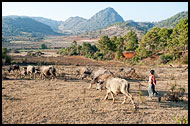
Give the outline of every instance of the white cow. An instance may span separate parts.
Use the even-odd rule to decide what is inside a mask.
[[[56,78],[56,69],[52,66],[42,66],[40,69],[40,77],[41,75],[42,79],[49,78],[50,75],[52,79],[55,78]]]
[[[109,93],[110,93],[113,99],[113,103],[115,102],[114,95],[120,94],[120,93],[125,95],[124,100],[122,103],[123,105],[125,102],[127,97],[129,98],[132,103],[134,107],[135,110],[136,108],[136,106],[134,102],[133,98],[131,94],[129,94],[128,89],[129,84],[128,84],[129,82],[127,80],[119,78],[115,78],[111,76],[105,81],[107,92],[107,93],[104,99],[106,99],[104,100],[108,99],[108,97]]]
[[[28,66],[27,67],[27,74],[31,75],[30,76],[30,79],[34,78],[35,80],[35,67],[30,65]]]

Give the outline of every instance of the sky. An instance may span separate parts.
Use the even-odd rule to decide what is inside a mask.
[[[128,20],[140,21],[155,22],[159,21],[164,20],[180,12],[189,10],[188,9],[188,2],[2,2],[2,16],[14,15],[23,16],[27,16],[42,17],[54,20],[63,21],[64,21],[70,17],[74,17],[77,16],[89,19],[95,14],[101,10],[102,10],[108,7],[112,7],[125,21]]]

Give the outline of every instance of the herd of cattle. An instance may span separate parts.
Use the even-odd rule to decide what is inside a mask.
[[[77,67],[79,68],[73,71],[77,78],[82,79],[90,79],[90,82],[89,89],[92,88],[92,85],[96,85],[96,89],[98,90],[102,90],[106,89],[107,91],[106,95],[104,99],[106,100],[107,99],[109,94],[111,94],[113,100],[113,104],[115,100],[114,97],[114,95],[120,94],[120,93],[125,95],[124,100],[122,103],[126,103],[125,102],[128,97],[133,105],[134,109],[136,109],[136,105],[135,105],[133,97],[129,92],[130,85],[128,81],[124,78],[122,74],[126,74],[124,76],[135,74],[135,69],[133,68],[121,68],[119,69],[115,72],[114,73],[109,70],[109,69],[101,67],[97,69],[94,69],[89,66],[84,66],[86,67]],[[25,67],[25,66],[21,69],[19,65],[12,65],[10,66],[9,66],[8,70],[9,74],[12,70],[14,73],[19,72],[20,78],[25,78],[27,74],[28,75],[30,76],[30,79],[36,79],[37,76],[42,79],[57,79],[57,77],[56,68],[53,66],[35,66],[29,65]],[[164,94],[165,100],[174,101],[178,101],[181,94],[182,98],[183,98],[183,93],[184,95],[185,90],[181,90],[174,92],[172,90],[172,94]]]
[[[89,67],[86,66],[78,69],[75,71],[75,75],[81,79],[90,78],[91,82],[90,81],[89,90],[92,86],[92,85],[96,84],[96,88],[97,90],[101,90],[106,89],[107,91],[107,93],[104,99],[106,100],[107,98],[110,93],[113,99],[113,104],[115,100],[114,97],[114,95],[120,94],[120,93],[125,95],[123,103],[123,105],[128,97],[133,105],[134,109],[136,109],[136,106],[134,102],[133,96],[129,93],[129,89],[130,85],[128,81],[125,79],[121,78],[118,74],[119,73],[123,73],[120,71],[124,71],[127,74],[135,72],[135,69],[133,68],[127,69],[127,70],[123,68],[119,69],[117,73],[114,73],[109,70],[105,68],[101,67],[98,69],[93,69]],[[10,66],[9,66],[8,70],[9,74],[12,70],[14,72],[19,71],[21,79],[22,78],[23,78],[27,75],[31,76],[30,77],[30,79],[35,79],[37,75],[41,78],[44,79],[55,79],[57,78],[56,74],[56,70],[54,66],[44,66],[38,67],[40,66],[35,66],[29,65],[20,69],[20,66],[18,65],[12,65]]]
[[[106,95],[104,99],[108,99],[108,95],[111,94],[114,104],[115,98],[114,100],[114,95],[120,94],[120,93],[125,95],[124,100],[122,103],[125,103],[127,97],[128,98],[129,98],[132,104],[134,109],[136,109],[137,108],[132,95],[129,92],[130,85],[128,81],[125,78],[126,76],[131,77],[131,75],[135,76],[139,78],[139,76],[135,73],[135,69],[133,68],[121,68],[117,70],[113,74],[109,69],[102,67],[95,69],[89,66],[84,66],[86,67],[79,67],[75,70],[73,70],[73,73],[77,78],[82,79],[90,79],[90,84],[88,88],[92,88],[92,85],[96,85],[96,89],[98,90],[102,90],[106,89],[107,91]],[[10,65],[8,69],[7,70],[10,74],[12,70],[16,75],[16,71],[18,74],[19,72],[20,78],[25,78],[28,74],[30,77],[30,79],[35,79],[38,77],[42,79],[57,79],[57,75],[58,75],[57,71],[55,67],[51,65],[49,66],[34,66],[30,65],[22,67],[22,68],[18,65]],[[174,92],[173,91],[169,93],[164,94],[165,100],[174,101],[179,101],[179,97],[183,98],[183,97],[185,90],[181,89]]]
[[[42,78],[42,79],[51,77],[52,79],[55,78],[56,78],[56,68],[55,70],[54,66],[43,66],[41,67],[37,66],[37,67],[30,65],[27,66],[22,68],[21,70],[19,65],[12,65],[10,66],[9,66],[8,70],[9,74],[12,70],[13,72],[17,71],[18,72],[19,70],[20,77],[25,78],[26,75],[30,75],[30,79],[35,79],[37,74],[38,75]]]

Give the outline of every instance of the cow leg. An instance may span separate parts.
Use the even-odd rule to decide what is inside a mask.
[[[30,79],[32,79],[32,73],[30,73]]]
[[[17,71],[14,71],[14,74],[17,80],[18,75],[17,77]]]
[[[112,104],[115,102],[114,95],[112,91],[110,92],[113,100],[113,103]]]
[[[35,80],[36,78],[35,73],[33,73],[33,76]]]
[[[110,91],[107,91],[106,95],[104,99],[105,100],[109,99],[108,98],[108,94],[109,96]]]
[[[124,104],[127,98],[126,94],[124,97],[124,101],[121,103]]]
[[[125,93],[126,97],[128,97],[133,105],[134,107],[135,110],[136,108],[136,106],[133,99],[132,95],[128,93]],[[124,105],[125,101],[124,99],[123,103]]]
[[[41,80],[45,80],[45,76],[46,77],[43,73],[41,75],[40,73],[40,77],[43,79]]]
[[[93,79],[92,81],[91,79],[90,85],[88,89],[92,88],[92,84],[95,84],[95,79]]]
[[[41,72],[40,77],[43,81],[44,79],[44,74],[42,73]]]
[[[90,89],[92,87],[92,83],[89,84],[91,85],[87,88]]]

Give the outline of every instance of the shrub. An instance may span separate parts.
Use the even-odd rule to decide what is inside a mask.
[[[7,48],[2,48],[2,63],[5,64],[10,64],[11,62],[11,58],[8,54],[7,56],[8,51]]]
[[[23,58],[22,63],[27,63],[27,58]]]
[[[115,55],[115,59],[118,60],[122,59],[123,57],[122,53],[120,51],[116,51]]]
[[[93,59],[102,60],[104,59],[104,57],[103,53],[97,52],[95,53],[94,54]]]
[[[180,61],[182,62],[180,63],[187,64],[188,64],[188,56],[186,55],[187,56],[183,56]]]
[[[12,59],[11,64],[16,64],[17,62],[13,60]]]
[[[133,56],[132,60],[131,58],[131,63],[134,64],[139,63],[137,62],[141,59],[137,56]]]
[[[21,53],[16,49],[14,49],[10,51],[13,53]]]
[[[174,119],[180,124],[188,124],[188,118],[185,116],[181,118],[180,119],[176,117]]]
[[[160,56],[161,62],[162,63],[166,64],[167,63],[175,59],[175,56],[171,54],[167,53],[168,54],[164,54]]]
[[[43,44],[41,44],[40,47],[42,49],[47,49],[48,48],[47,45]]]
[[[109,51],[108,53],[104,54],[104,59],[108,60],[112,60],[113,59],[115,55],[114,52]]]

